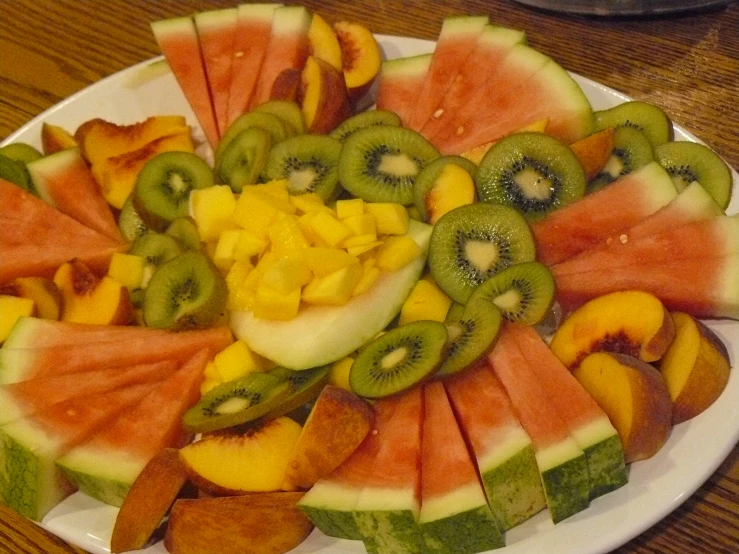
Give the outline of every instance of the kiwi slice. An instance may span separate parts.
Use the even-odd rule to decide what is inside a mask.
[[[25,167],[25,165],[6,156],[0,154],[0,178],[1,178],[18,186],[28,192],[33,192],[31,179]]]
[[[467,304],[491,303],[498,307],[508,321],[530,325],[535,325],[541,322],[548,314],[553,301],[555,286],[551,271],[544,265],[538,262],[533,261],[513,265],[503,270],[477,287],[470,297]]]
[[[414,205],[418,209],[423,221],[429,221],[430,216],[428,212],[426,201],[426,197],[428,193],[436,184],[446,165],[453,164],[459,166],[472,176],[474,176],[477,170],[477,166],[469,160],[460,156],[452,155],[441,157],[435,160],[422,169],[415,181],[413,189]]]
[[[133,203],[135,209],[147,226],[157,231],[164,231],[170,222],[177,218],[188,215],[190,192],[195,189],[207,188],[214,185],[213,172],[203,159],[192,153],[172,151],[159,154],[146,163],[138,176],[133,193]]]
[[[349,381],[351,388],[357,395],[368,398],[379,398],[395,394],[408,389],[430,376],[437,369],[444,358],[445,346],[448,335],[446,325],[435,321],[416,321],[393,329],[381,335],[360,350],[350,370]]]
[[[586,180],[584,170],[576,156],[568,146],[557,139],[543,133],[527,132],[513,134],[500,140],[491,147],[481,161],[475,176],[475,180],[481,201],[510,205],[523,213],[527,220],[534,221],[543,217],[550,212],[581,198],[585,194]]]
[[[264,415],[265,419],[272,419],[285,415],[314,400],[320,393],[329,380],[330,365],[304,370],[295,371],[283,367],[279,367],[269,371],[268,374],[288,383],[289,387],[289,394],[277,405],[271,409]]]
[[[394,126],[401,126],[401,118],[394,112],[386,110],[379,110],[375,109],[359,113],[347,119],[328,134],[330,136],[343,142],[350,136],[360,129],[379,125]]]
[[[212,325],[220,318],[225,309],[228,293],[226,282],[219,270],[207,256],[200,252],[189,251],[162,264],[152,277],[147,286],[143,308],[144,319],[147,326],[177,330],[204,328]]]
[[[299,106],[294,102],[283,100],[270,100],[255,108],[254,111],[270,113],[275,115],[282,120],[286,127],[292,135],[304,134],[306,131],[302,112]]]
[[[189,216],[175,219],[168,227],[165,232],[165,235],[170,236],[177,240],[186,250],[200,250],[201,246],[200,236],[195,222],[193,218]]]
[[[35,161],[43,157],[43,155],[39,150],[28,144],[18,142],[20,143],[13,143],[0,147],[0,154],[13,160],[25,164]]]
[[[171,235],[152,232],[148,232],[135,239],[129,253],[135,255],[145,258],[148,264],[157,268],[163,264],[182,254],[185,250],[182,244]]]
[[[290,194],[297,195],[307,193],[315,193],[325,200],[332,200],[339,193],[337,167],[342,146],[339,141],[328,136],[314,135],[300,135],[286,140],[274,146],[270,152],[265,172],[268,179],[287,179]]]
[[[726,209],[730,200],[732,185],[732,176],[729,167],[718,155],[709,148],[701,144],[687,141],[665,143],[655,148],[654,153],[656,159],[671,176],[678,190],[681,191],[691,183],[697,181],[714,199],[722,209]]]
[[[440,156],[435,147],[417,132],[401,127],[381,125],[360,129],[350,136],[344,143],[339,161],[339,179],[342,185],[354,195],[370,202],[392,202],[408,205],[413,204],[413,189],[416,178],[423,168]]]
[[[465,304],[476,287],[500,271],[517,263],[534,260],[536,254],[533,236],[523,216],[512,207],[499,204],[479,203],[455,208],[440,218],[434,227],[430,240],[428,261],[431,273],[438,285],[456,302]]]
[[[132,242],[149,231],[149,229],[136,211],[131,196],[129,196],[124,203],[121,209],[118,220],[118,226],[123,236],[127,241]]]
[[[271,136],[273,145],[278,143],[291,136],[283,120],[275,114],[262,111],[252,111],[241,116],[235,120],[222,137],[215,153],[215,164],[217,168],[220,164],[220,160],[229,144],[241,133],[249,128],[256,127],[268,132]]]
[[[195,433],[211,432],[247,423],[261,417],[280,403],[290,395],[290,386],[286,381],[266,373],[252,372],[240,378],[220,384],[206,393],[197,404],[188,410],[183,417],[183,424],[188,431]]]
[[[456,302],[452,301],[449,309],[447,312],[444,322],[445,324],[453,322],[459,319],[464,311],[466,305]]]
[[[215,169],[216,175],[221,182],[229,185],[234,192],[240,193],[245,186],[257,183],[260,175],[266,166],[272,143],[271,135],[266,131],[256,126],[245,130],[235,137],[225,149]]]
[[[653,161],[654,157],[652,145],[643,132],[631,127],[617,127],[614,132],[614,147],[610,157],[603,169],[588,185],[588,193],[599,189]]]
[[[609,109],[594,112],[594,118],[595,132],[611,127],[629,127],[642,131],[654,147],[669,141],[672,134],[672,124],[664,111],[655,105],[640,101],[629,101]]]
[[[453,319],[448,318],[445,323],[448,333],[447,350],[446,357],[436,375],[443,376],[454,374],[466,368],[489,350],[490,346],[497,336],[502,319],[501,311],[493,304],[489,302],[472,302],[472,298],[460,313]]]

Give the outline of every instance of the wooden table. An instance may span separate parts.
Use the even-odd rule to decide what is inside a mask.
[[[535,11],[504,0],[397,1],[393,0],[297,0],[331,20],[350,19],[369,26],[374,32],[435,39],[445,16],[455,14],[487,14],[498,24],[527,30],[530,44],[558,60],[565,67],[638,98],[660,104],[676,123],[684,124],[720,153],[735,169],[739,166],[739,4],[699,14],[649,19],[593,19]],[[1,0],[0,15],[0,139],[71,94],[108,75],[159,54],[148,25],[149,21],[235,4],[235,1],[61,0]],[[616,551],[620,553],[668,553],[713,554],[739,551],[739,451],[736,447],[725,463],[698,492],[667,518]],[[67,554],[81,552],[0,506],[0,553]]]

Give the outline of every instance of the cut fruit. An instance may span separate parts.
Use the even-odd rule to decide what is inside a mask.
[[[378,84],[377,101],[377,109],[391,111],[398,115],[403,125],[407,125],[417,100],[418,92],[423,85],[432,59],[432,54],[425,54],[416,56],[383,61]]]
[[[313,134],[325,134],[332,130],[351,115],[351,108],[343,74],[327,62],[310,55],[301,74],[301,85],[299,97],[301,101],[302,114],[308,131]]]
[[[597,130],[601,130],[610,127],[629,127],[640,131],[647,137],[654,148],[669,141],[672,134],[672,125],[669,119],[662,109],[655,105],[640,101],[628,101],[609,109],[594,112],[594,123]]]
[[[629,127],[617,127],[613,134],[614,145],[610,156],[600,172],[588,184],[588,193],[597,190],[630,173],[646,165],[654,160],[653,148],[647,137],[639,130]]]
[[[584,169],[586,180],[589,182],[599,174],[610,158],[614,145],[614,128],[608,128],[588,136],[570,145],[570,149],[574,152]]]
[[[473,177],[477,169],[475,165],[464,158],[457,156],[445,156],[432,162],[421,171],[415,181],[413,190],[414,204],[424,221],[434,224],[444,215],[456,207],[471,204],[476,201],[477,193]]]
[[[418,520],[425,542],[425,552],[472,554],[504,546],[504,540],[495,518],[489,507],[475,468],[456,420],[442,383],[436,382],[424,386],[424,411],[421,466],[421,507]]]
[[[353,109],[358,112],[364,110],[372,104],[372,99],[367,94],[380,70],[382,61],[382,54],[379,46],[372,32],[366,27],[357,23],[344,21],[338,21],[333,27],[340,45],[342,57],[342,69],[348,93]]]

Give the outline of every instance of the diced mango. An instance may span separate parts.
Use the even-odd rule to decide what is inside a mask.
[[[263,358],[254,353],[243,340],[237,340],[217,354],[214,359],[214,363],[221,381],[224,382],[236,379],[252,372],[264,370]]]
[[[290,195],[288,189],[288,181],[285,179],[276,179],[263,184],[257,185],[258,189],[275,198],[286,202],[290,202]]]
[[[425,277],[417,282],[402,307],[399,320],[399,325],[422,320],[429,320],[443,322],[451,305],[452,301],[438,286],[431,277]]]
[[[211,379],[205,378],[201,384],[200,391],[201,396],[203,396],[222,382],[215,379]]]
[[[250,288],[247,283],[249,277],[254,269],[251,263],[242,261],[236,261],[232,266],[226,276],[226,281],[229,292],[227,307],[230,310],[249,310],[253,304],[254,291],[256,287]]]
[[[314,275],[319,277],[327,275],[345,267],[358,263],[358,259],[345,251],[331,248],[316,247],[312,247],[300,251],[295,255],[307,264]]]
[[[289,320],[294,318],[297,314],[299,309],[301,298],[301,290],[298,288],[286,294],[280,292],[262,282],[257,286],[253,309],[254,316],[258,318],[274,320]]]
[[[333,363],[331,366],[329,374],[329,383],[342,388],[351,392],[352,390],[349,383],[349,374],[355,358],[350,357],[346,357]]]
[[[229,271],[235,260],[234,254],[239,235],[243,231],[239,229],[230,229],[223,232],[220,236],[213,251],[209,254],[217,267],[223,271]]]
[[[140,256],[120,253],[114,253],[110,261],[108,275],[124,285],[130,291],[142,286],[144,274],[144,270],[146,263],[146,259]]]
[[[204,370],[203,375],[205,379],[209,379],[218,381],[222,380],[214,361],[208,361]]]
[[[233,228],[231,221],[236,202],[233,192],[228,185],[192,190],[190,197],[190,214],[195,220],[202,241],[215,241],[225,229]]]
[[[373,265],[368,267],[363,267],[362,275],[356,286],[351,296],[357,296],[370,289],[380,277],[382,271],[376,266]]]
[[[375,217],[373,214],[360,214],[349,216],[342,220],[342,223],[350,229],[354,235],[377,234],[377,227]]]
[[[403,267],[421,255],[421,249],[411,237],[403,235],[404,236],[394,236],[388,237],[378,249],[377,254],[377,266],[384,271],[391,272]]]
[[[235,260],[248,261],[256,256],[261,256],[266,249],[268,244],[268,242],[250,231],[243,229],[245,230],[240,230],[235,247],[234,256]]]
[[[409,217],[408,212],[405,207],[400,204],[394,203],[365,203],[365,212],[375,216],[377,231],[378,234],[382,234],[401,235],[407,232],[409,223]]]
[[[350,245],[346,245],[346,249],[348,253],[354,256],[360,256],[381,245],[383,241],[372,241],[370,242],[365,242],[362,244]],[[356,237],[357,239],[366,237],[370,237],[372,235],[366,235],[362,237]]]
[[[7,295],[0,295],[0,343],[5,341],[16,322],[20,317],[33,315],[35,307],[34,301],[30,299]]]
[[[267,230],[267,234],[271,243],[272,249],[275,253],[281,256],[288,256],[297,250],[308,248],[310,244],[303,233],[296,217],[290,215],[278,214],[276,220]]]
[[[324,212],[318,212],[310,220],[310,225],[316,235],[317,235],[330,246],[334,247],[340,244],[343,240],[352,235],[352,231],[348,227],[332,216]]]
[[[295,195],[291,195],[288,200],[295,206],[298,211],[304,214],[313,213],[324,210],[326,207],[321,197],[315,193],[304,193],[306,194]]]
[[[259,272],[263,275],[277,262],[282,258],[271,251],[268,251],[261,257],[255,267]]]
[[[356,216],[364,214],[364,201],[360,198],[353,198],[355,199],[338,200],[336,203],[336,211],[338,219],[343,220],[348,217],[352,216]]]
[[[280,259],[267,270],[262,278],[263,283],[280,292],[286,294],[307,284],[312,278],[312,273],[307,263],[300,259],[293,256],[291,257]]]
[[[284,201],[259,190],[258,187],[246,187],[236,203],[230,221],[243,228],[249,230],[263,238],[267,238],[267,229],[276,219],[278,211],[290,214],[296,213],[296,208],[288,201]]]
[[[351,296],[353,291],[362,275],[362,268],[359,263],[355,263],[324,276],[316,277],[303,289],[302,300],[311,304],[318,304],[341,305],[346,303]]]

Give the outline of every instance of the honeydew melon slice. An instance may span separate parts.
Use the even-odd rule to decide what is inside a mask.
[[[346,304],[339,306],[311,306],[304,309],[292,320],[279,321],[256,318],[251,311],[232,311],[230,325],[236,337],[245,341],[252,350],[282,366],[297,370],[321,366],[343,358],[357,349],[382,331],[399,312],[403,303],[420,277],[424,266],[432,227],[411,219],[407,235],[414,239],[422,251],[422,255],[399,270],[383,274],[369,290],[353,298]]]

